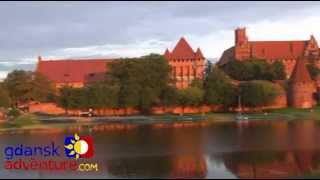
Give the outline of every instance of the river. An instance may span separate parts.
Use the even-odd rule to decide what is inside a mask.
[[[247,123],[228,122],[208,123],[195,122],[183,126],[166,124],[129,125],[120,123],[79,126],[74,126],[61,131],[26,131],[18,133],[8,133],[0,134],[0,146],[1,150],[0,161],[0,178],[124,178],[279,178],[304,177],[315,174],[320,171],[320,136],[320,122],[312,120],[303,120],[287,121],[283,120],[271,121],[265,120],[263,121],[251,121]],[[27,145],[40,145],[54,142],[63,147],[65,136],[72,134],[77,133],[81,136],[89,135],[93,137],[94,153],[93,158],[77,160],[81,162],[98,163],[99,171],[60,171],[8,170],[4,168],[6,155],[3,150],[8,146]],[[68,159],[62,155],[59,159]]]

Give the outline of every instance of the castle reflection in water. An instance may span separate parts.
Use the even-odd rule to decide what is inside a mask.
[[[157,124],[140,126],[117,123],[105,125],[98,125],[83,127],[70,127],[69,133],[78,132],[78,128],[82,128],[82,132],[89,129],[95,140],[95,157],[91,160],[99,163],[101,171],[93,176],[98,177],[152,178],[217,178],[221,176],[243,178],[278,178],[301,177],[315,173],[320,170],[320,154],[318,142],[320,131],[320,123],[312,120],[286,121],[254,121],[247,124],[227,123],[190,124],[174,129],[172,124],[161,125]],[[63,138],[65,133],[52,133],[51,137],[57,140]],[[23,140],[34,142],[34,133],[28,133]],[[49,177],[42,173],[40,177]],[[82,175],[74,174],[73,178]],[[19,140],[19,136],[13,139]]]

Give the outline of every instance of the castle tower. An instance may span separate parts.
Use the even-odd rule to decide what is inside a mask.
[[[290,105],[296,108],[312,108],[316,103],[316,102],[313,96],[316,91],[316,89],[315,82],[313,82],[307,69],[305,64],[305,60],[306,59],[302,58],[298,59],[294,69],[290,80],[289,89],[289,99]]]
[[[248,42],[248,38],[246,34],[246,28],[237,28],[235,31],[235,58],[238,60],[244,60],[250,57],[250,46]]]
[[[37,59],[36,71],[40,70],[39,69],[40,64],[42,61],[42,57],[40,56],[38,56]]]
[[[246,28],[237,28],[235,31],[235,45],[242,46],[242,45],[247,43],[248,41],[248,39],[246,33]]]
[[[309,59],[314,60],[318,58],[319,56],[319,48],[317,42],[312,34],[309,41],[307,41],[307,44],[304,52],[304,56],[308,58]]]
[[[172,77],[175,81],[175,84],[177,88],[181,89],[186,88],[191,84],[194,79],[203,79],[203,75],[205,67],[205,59],[199,47],[195,53],[194,51],[184,37],[181,37],[174,49],[170,52],[167,48],[164,54],[164,56],[168,61],[172,69]]]

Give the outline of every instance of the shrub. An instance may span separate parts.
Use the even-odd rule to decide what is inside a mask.
[[[254,107],[266,105],[267,105],[275,100],[274,99],[278,96],[279,92],[278,91],[275,87],[273,83],[269,82],[270,81],[254,80],[256,81],[251,81],[245,82],[240,85],[240,94],[242,98],[242,103],[246,106],[250,107]]]

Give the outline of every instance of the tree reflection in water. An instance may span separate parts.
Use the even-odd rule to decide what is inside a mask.
[[[320,137],[320,125],[319,121],[308,120],[286,121],[280,120],[276,121],[254,121],[244,124],[232,122],[224,123],[215,123],[198,126],[194,123],[185,125],[169,124],[155,126],[151,124],[143,125],[137,125],[121,123],[117,124],[113,123],[105,124],[88,125],[70,129],[65,132],[58,131],[50,132],[50,140],[63,143],[65,135],[72,134],[81,130],[81,135],[91,134],[94,140],[95,154],[89,162],[99,162],[100,172],[92,173],[87,176],[99,177],[148,178],[207,178],[230,177],[230,174],[240,178],[276,178],[303,177],[320,171],[320,151],[318,141]],[[0,134],[0,145],[19,144],[47,144],[49,135],[43,134],[48,132],[29,131],[21,134]],[[78,177],[84,176],[74,172],[64,172],[63,176]],[[38,172],[43,177],[54,177],[58,174],[48,174],[44,172]],[[23,172],[12,175],[16,177],[25,177]]]

